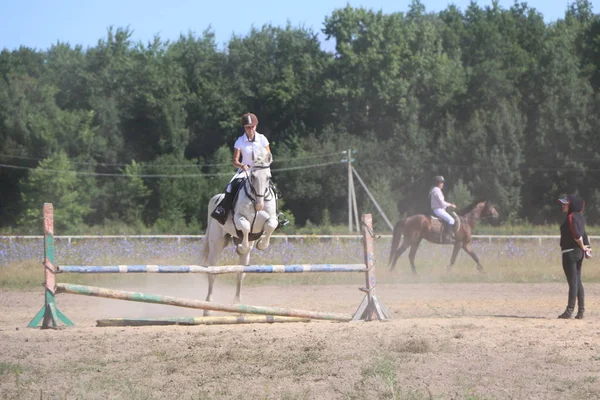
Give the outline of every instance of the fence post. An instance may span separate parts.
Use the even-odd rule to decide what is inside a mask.
[[[45,291],[45,304],[28,325],[28,327],[37,327],[41,322],[41,328],[57,328],[59,321],[63,322],[66,326],[71,326],[74,324],[57,308],[55,298],[56,282],[55,277],[56,269],[54,265],[55,261],[54,254],[53,208],[52,203],[44,203],[43,210],[44,238],[44,267],[45,279],[44,283]]]
[[[366,293],[365,297],[353,317],[353,320],[363,320],[370,321],[377,319],[381,321],[390,319],[391,315],[388,309],[382,304],[378,300],[375,293],[376,281],[374,259],[374,234],[372,224],[372,214],[363,214],[361,219],[362,225],[363,241],[364,257],[366,270],[365,275],[366,287],[359,289]]]

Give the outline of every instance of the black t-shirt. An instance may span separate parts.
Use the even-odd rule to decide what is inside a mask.
[[[583,216],[578,212],[574,212],[568,214],[566,219],[560,227],[561,238],[560,239],[560,246],[562,250],[577,248],[579,247],[575,240],[583,237],[584,245],[589,245],[589,240],[585,231],[585,226]]]

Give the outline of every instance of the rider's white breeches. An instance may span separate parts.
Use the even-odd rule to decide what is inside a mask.
[[[434,214],[446,222],[450,225],[454,225],[455,222],[453,217],[444,209],[446,208],[438,208],[433,210]]]

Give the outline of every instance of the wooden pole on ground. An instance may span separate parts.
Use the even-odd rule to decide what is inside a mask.
[[[240,315],[238,316],[225,316],[203,317],[170,317],[148,318],[114,318],[97,320],[97,327],[122,326],[144,326],[167,325],[210,325],[233,324],[275,323],[300,322],[310,322],[312,319],[304,318],[298,318],[274,316],[252,315]]]
[[[316,319],[338,321],[348,321],[352,320],[352,315],[346,314],[313,311],[264,306],[256,306],[241,304],[234,304],[228,305],[192,299],[186,299],[169,296],[154,295],[137,292],[132,292],[88,286],[60,283],[56,285],[56,293],[66,293],[98,297],[124,300],[167,305],[198,309],[219,311],[235,313],[242,313],[283,316]]]

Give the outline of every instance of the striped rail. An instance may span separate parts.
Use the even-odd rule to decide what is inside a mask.
[[[295,265],[251,265],[247,266],[239,265],[235,265],[216,267],[207,267],[196,265],[173,266],[167,265],[124,265],[102,266],[56,266],[56,272],[61,273],[196,273],[215,274],[238,273],[298,273],[321,272],[366,272],[365,264],[297,264]]]

